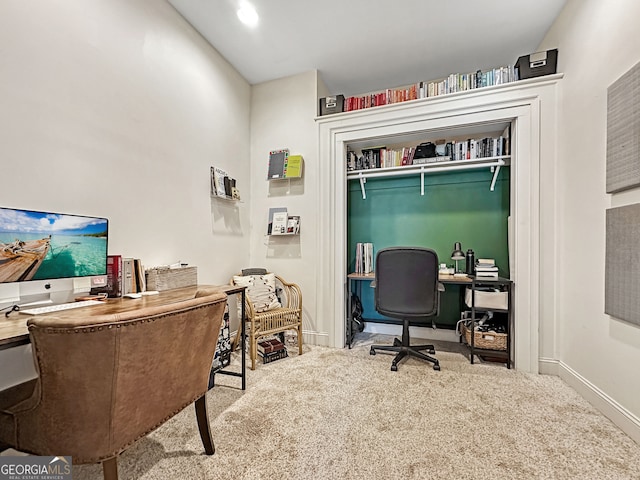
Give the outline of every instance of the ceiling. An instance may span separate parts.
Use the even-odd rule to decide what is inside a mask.
[[[250,0],[261,19],[255,28],[245,27],[235,15],[241,0],[168,0],[174,7],[251,85],[317,69],[331,94],[344,94],[348,96],[442,78],[452,73],[463,73],[511,64],[520,56],[534,52],[567,0]]]

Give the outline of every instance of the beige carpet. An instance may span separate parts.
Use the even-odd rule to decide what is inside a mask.
[[[442,369],[439,373],[414,358],[400,364],[398,372],[390,372],[391,355],[380,353],[370,357],[365,340],[351,350],[304,346],[306,352],[248,371],[248,388],[242,393],[237,378],[217,375],[217,386],[208,393],[211,426],[217,449],[212,457],[204,456],[192,406],[120,456],[119,467],[120,479],[422,479],[640,479],[640,447],[556,377],[527,375],[495,364],[471,364],[459,353],[438,351]],[[74,480],[103,478],[98,465],[73,466]]]

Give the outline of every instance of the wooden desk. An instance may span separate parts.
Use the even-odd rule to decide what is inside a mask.
[[[192,298],[198,289],[212,288],[227,294],[241,294],[242,314],[244,318],[245,292],[245,287],[230,285],[200,285],[163,291],[156,295],[144,295],[137,299],[125,298],[110,298],[104,301],[104,305],[95,305],[65,310],[50,314],[72,318],[80,318],[89,315],[97,315],[122,313],[136,310],[140,308],[169,304]],[[34,316],[17,311],[11,313],[7,319],[3,313],[0,319],[0,350],[30,343],[27,321]],[[217,373],[241,377],[243,391],[246,386],[246,369],[244,324],[241,320],[242,339],[241,372],[236,372],[220,370]]]
[[[351,314],[352,310],[351,298],[354,291],[353,284],[355,283],[358,296],[361,296],[361,282],[371,282],[375,280],[375,272],[369,273],[351,273],[347,275],[347,310],[346,319],[347,317],[345,336],[348,348],[351,348],[353,339],[353,319]],[[439,274],[439,282],[445,284],[472,285],[472,278],[468,276],[457,276],[445,274]]]

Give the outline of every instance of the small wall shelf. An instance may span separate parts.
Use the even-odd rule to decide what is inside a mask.
[[[408,176],[420,174],[421,180],[421,195],[424,195],[424,175],[434,173],[485,168],[491,168],[493,173],[490,190],[494,191],[495,185],[499,171],[501,167],[510,165],[510,156],[501,156],[497,157],[490,157],[452,161],[384,168],[378,168],[363,170],[351,171],[347,172],[347,180],[359,180],[363,199],[366,199],[366,191],[365,186],[367,178],[382,178],[398,176]]]
[[[230,197],[211,194],[211,198],[225,202],[236,203],[243,203],[242,200],[235,198]]]

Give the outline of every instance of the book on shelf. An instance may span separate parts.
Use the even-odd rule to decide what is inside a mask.
[[[222,169],[211,165],[211,193],[213,196],[224,197],[228,196],[226,191],[225,184],[225,177],[229,177],[228,173]]]
[[[122,255],[108,255],[107,260],[107,292],[108,296],[113,298],[122,296],[123,270]]]
[[[124,295],[137,292],[135,280],[134,265],[134,258],[123,258],[122,261],[123,270],[122,277],[122,294]]]
[[[292,215],[288,217],[287,222],[287,228],[286,233],[288,234],[292,234],[294,235],[299,234],[300,230],[300,216],[298,215]]]
[[[136,292],[146,292],[146,281],[145,272],[144,268],[140,259],[134,259],[134,278],[135,280]]]
[[[288,218],[288,214],[286,210],[279,212],[275,212],[273,216],[271,235],[282,235],[286,234]]]
[[[275,179],[280,179],[284,178],[285,170],[288,161],[289,155],[289,149],[285,148],[284,149],[272,150],[269,154],[268,173],[267,178],[268,180]]]
[[[140,259],[130,258],[122,258],[122,277],[121,296],[132,293],[146,292],[146,275],[144,267]]]
[[[285,163],[284,167],[283,178],[301,178],[303,169],[303,159],[302,155],[289,155]]]
[[[287,207],[271,207],[273,208],[269,208],[268,221],[267,231],[267,235],[272,235],[273,225],[274,216],[275,214],[284,212],[286,215],[287,211]]]

